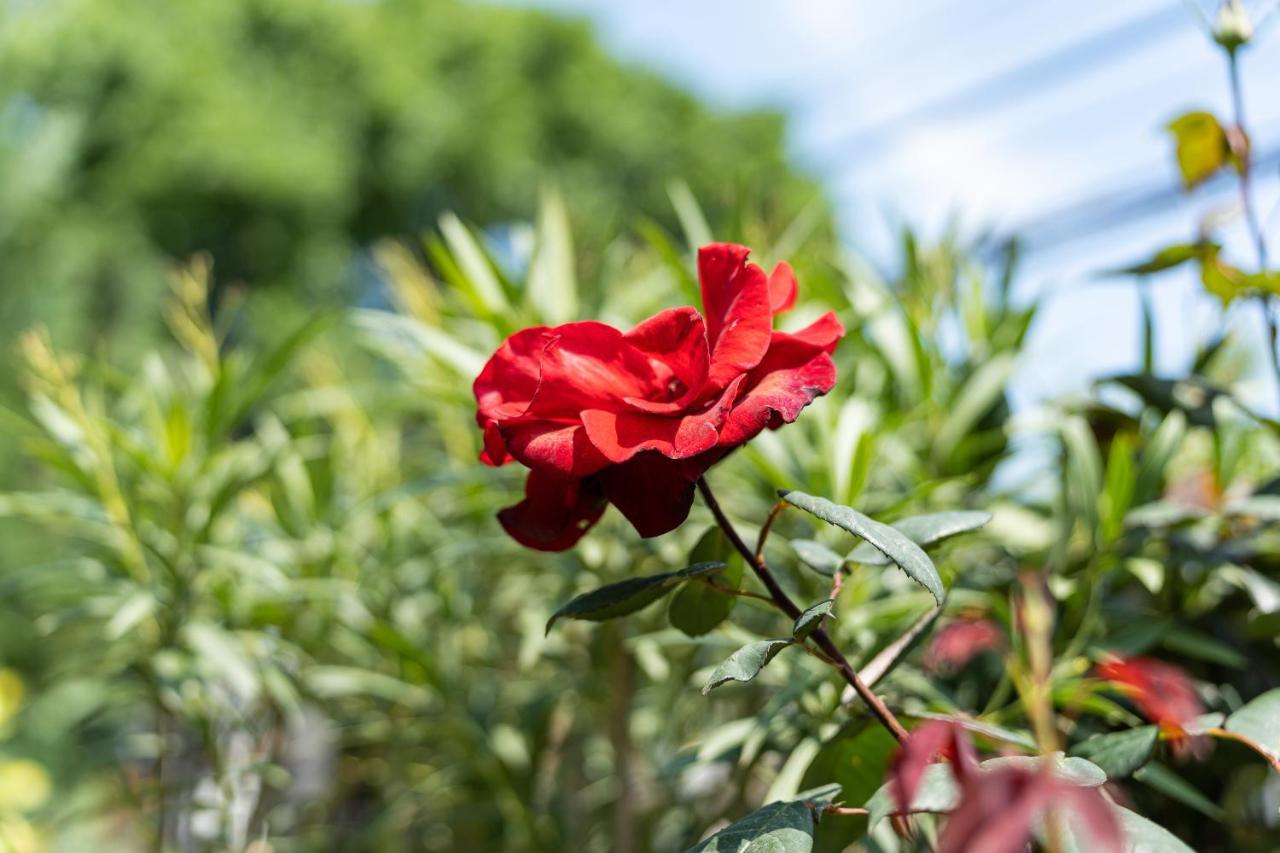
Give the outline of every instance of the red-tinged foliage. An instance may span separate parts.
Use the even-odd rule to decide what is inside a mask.
[[[1098,676],[1121,688],[1134,702],[1143,714],[1168,734],[1181,737],[1186,736],[1186,726],[1204,712],[1203,705],[1190,679],[1182,669],[1162,661],[1144,657],[1130,657],[1105,661],[1096,668]]]
[[[937,632],[932,639],[926,652],[924,662],[927,669],[934,672],[945,669],[958,669],[964,666],[979,652],[991,649],[1002,649],[1005,644],[1004,633],[995,623],[985,619],[968,619],[951,623]]]
[[[944,825],[939,841],[939,853],[1016,853],[1023,850],[1050,811],[1083,826],[1100,851],[1107,853],[1124,849],[1124,834],[1114,810],[1098,789],[1073,785],[1046,769],[1034,769],[1024,766],[1006,766],[982,771],[977,762],[976,752],[963,725],[951,720],[929,720],[914,729],[889,764],[889,785],[898,812],[908,812],[926,768],[941,759],[948,761],[959,789],[959,800]]]
[[[914,729],[892,758],[889,767],[890,786],[898,809],[905,812],[909,810],[924,771],[931,764],[943,759],[952,762],[957,779],[967,778],[976,766],[976,753],[966,732],[958,723],[948,720],[928,720]]]
[[[737,244],[713,244],[700,249],[698,263],[704,313],[689,306],[665,310],[625,333],[595,320],[526,329],[505,340],[474,382],[478,422],[485,434],[481,459],[492,466],[516,461],[531,469],[524,501],[498,514],[506,531],[524,545],[541,550],[562,550],[573,545],[598,519],[608,504],[616,506],[643,537],[670,532],[688,516],[697,479],[724,456],[762,431],[794,421],[805,406],[835,386],[836,370],[830,355],[845,331],[831,311],[796,333],[774,331],[774,317],[795,305],[797,286],[791,266],[780,262],[770,275],[747,261],[749,250]]]
[[[1085,829],[1097,850],[1107,852],[1124,850],[1125,835],[1115,812],[1098,789],[1084,787],[1067,782],[1049,772],[1021,767],[1002,767],[995,770],[973,773],[958,781],[961,788],[959,801],[944,825],[939,840],[939,853],[1019,853],[1025,849],[1037,827],[1051,813]]]

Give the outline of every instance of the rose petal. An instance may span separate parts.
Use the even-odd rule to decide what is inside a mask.
[[[607,505],[598,485],[589,480],[582,480],[533,469],[526,482],[524,501],[499,511],[498,518],[507,533],[526,547],[544,551],[560,551],[571,547],[597,522]]]
[[[794,421],[808,404],[835,386],[836,374],[834,362],[823,352],[815,356],[783,349],[772,351],[758,370],[752,372],[746,390],[730,413],[720,433],[720,447],[733,447],[746,442],[767,427],[774,428]]]
[[[532,469],[550,469],[571,477],[583,477],[603,469],[610,462],[593,446],[580,423],[534,419],[522,419],[500,425],[499,429],[505,441],[506,448],[512,457]]]
[[[537,390],[541,373],[540,365],[543,351],[552,331],[545,327],[535,327],[520,331],[507,338],[485,365],[473,384],[473,391],[478,403],[477,420],[481,427],[486,427],[489,421],[522,414]]]
[[[705,321],[695,308],[686,306],[666,310],[646,320],[624,335],[625,341],[650,358],[660,381],[667,383],[672,401],[688,398],[697,393],[706,381],[709,362],[709,353]],[[670,406],[671,412],[679,409],[679,403],[655,401],[654,406]],[[641,401],[641,405],[652,401]]]
[[[845,329],[834,313],[829,311],[804,328],[792,333],[776,332],[771,343],[771,349],[785,341],[790,346],[807,345],[817,351],[831,354],[845,333]]]
[[[550,330],[540,360],[540,381],[527,409],[529,416],[574,418],[583,408],[602,407],[622,407],[626,397],[653,398],[662,390],[648,357],[627,342],[620,331],[604,323],[586,321],[567,324]]]
[[[792,267],[785,261],[779,261],[775,266],[768,279],[768,285],[772,313],[775,315],[790,311],[794,306],[797,298],[798,286]]]
[[[735,377],[759,364],[769,347],[772,330],[772,315],[767,277],[757,265],[745,263],[749,251],[746,247],[730,244],[713,244],[700,248],[698,258],[699,276],[711,354],[707,385],[712,390],[723,388]]]
[[[514,458],[509,451],[502,436],[497,421],[489,420],[483,424],[483,448],[479,458],[483,463],[493,466],[500,466],[510,461]]]
[[[611,462],[623,464],[642,451],[656,451],[671,459],[686,459],[708,451],[718,444],[722,427],[746,377],[738,376],[713,404],[700,413],[676,417],[634,412],[616,412],[595,409],[583,411],[581,417],[587,436],[598,451]]]
[[[624,464],[611,466],[598,475],[606,495],[643,538],[657,536],[675,529],[686,519],[694,499],[695,480],[706,470],[699,460],[671,460],[656,452],[643,452]]]

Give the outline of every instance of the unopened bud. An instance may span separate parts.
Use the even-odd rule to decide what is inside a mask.
[[[1254,32],[1253,24],[1241,0],[1224,0],[1218,14],[1214,35],[1215,41],[1229,51],[1233,52],[1246,44],[1252,39]]]

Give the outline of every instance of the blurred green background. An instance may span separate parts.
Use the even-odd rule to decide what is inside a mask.
[[[1017,244],[994,256],[959,237],[925,244],[905,230],[892,272],[879,272],[838,244],[822,188],[787,163],[779,115],[713,111],[666,81],[607,57],[585,26],[536,13],[434,0],[6,1],[0,7],[0,337],[14,365],[0,381],[0,849],[365,850],[674,850],[764,801],[837,778],[852,803],[879,787],[889,747],[813,659],[781,659],[757,685],[703,698],[695,685],[732,648],[771,629],[770,614],[740,601],[733,626],[693,637],[669,625],[664,604],[619,624],[543,626],[561,601],[601,582],[679,567],[710,521],[701,507],[679,532],[643,542],[613,513],[572,552],[525,552],[504,536],[492,516],[521,492],[522,472],[481,467],[469,382],[502,338],[525,325],[593,317],[625,327],[668,305],[698,303],[691,253],[710,238],[747,242],[763,265],[790,258],[802,284],[795,326],[831,308],[851,331],[837,354],[841,383],[790,428],[763,436],[710,474],[734,518],[759,523],[779,486],[799,486],[887,519],[934,509],[990,508],[997,517],[988,533],[940,554],[953,613],[1009,621],[1009,591],[1020,568],[1043,569],[1060,606],[1055,695],[1077,738],[1137,719],[1089,685],[1087,660],[1102,648],[1174,657],[1202,680],[1216,710],[1230,710],[1280,681],[1276,432],[1231,395],[1250,359],[1230,338],[1212,340],[1180,377],[1128,376],[1034,418],[1015,419],[1005,393],[1038,307],[1012,298]],[[1275,849],[1277,776],[1227,743],[1200,763],[1166,762],[1125,788],[1140,809],[1204,850]],[[1014,727],[1023,720],[997,665],[937,679],[913,657],[878,687],[909,715],[965,711]],[[865,661],[927,609],[927,595],[895,574],[864,573],[847,583],[835,632],[855,662]],[[784,543],[789,536],[852,544],[786,515],[773,545],[787,585],[807,597],[822,592]],[[829,819],[820,843],[836,850],[860,836],[856,819]]]

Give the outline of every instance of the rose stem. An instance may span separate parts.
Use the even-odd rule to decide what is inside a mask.
[[[742,539],[724,513],[705,478],[698,478],[696,485],[717,523],[735,549],[741,553],[770,594],[777,606],[792,619],[798,618],[802,612],[777,582],[762,555],[758,558]],[[868,706],[879,720],[898,741],[906,740],[908,733],[880,698],[870,690],[824,629],[820,628],[811,635],[815,643],[830,659],[841,674]]]

